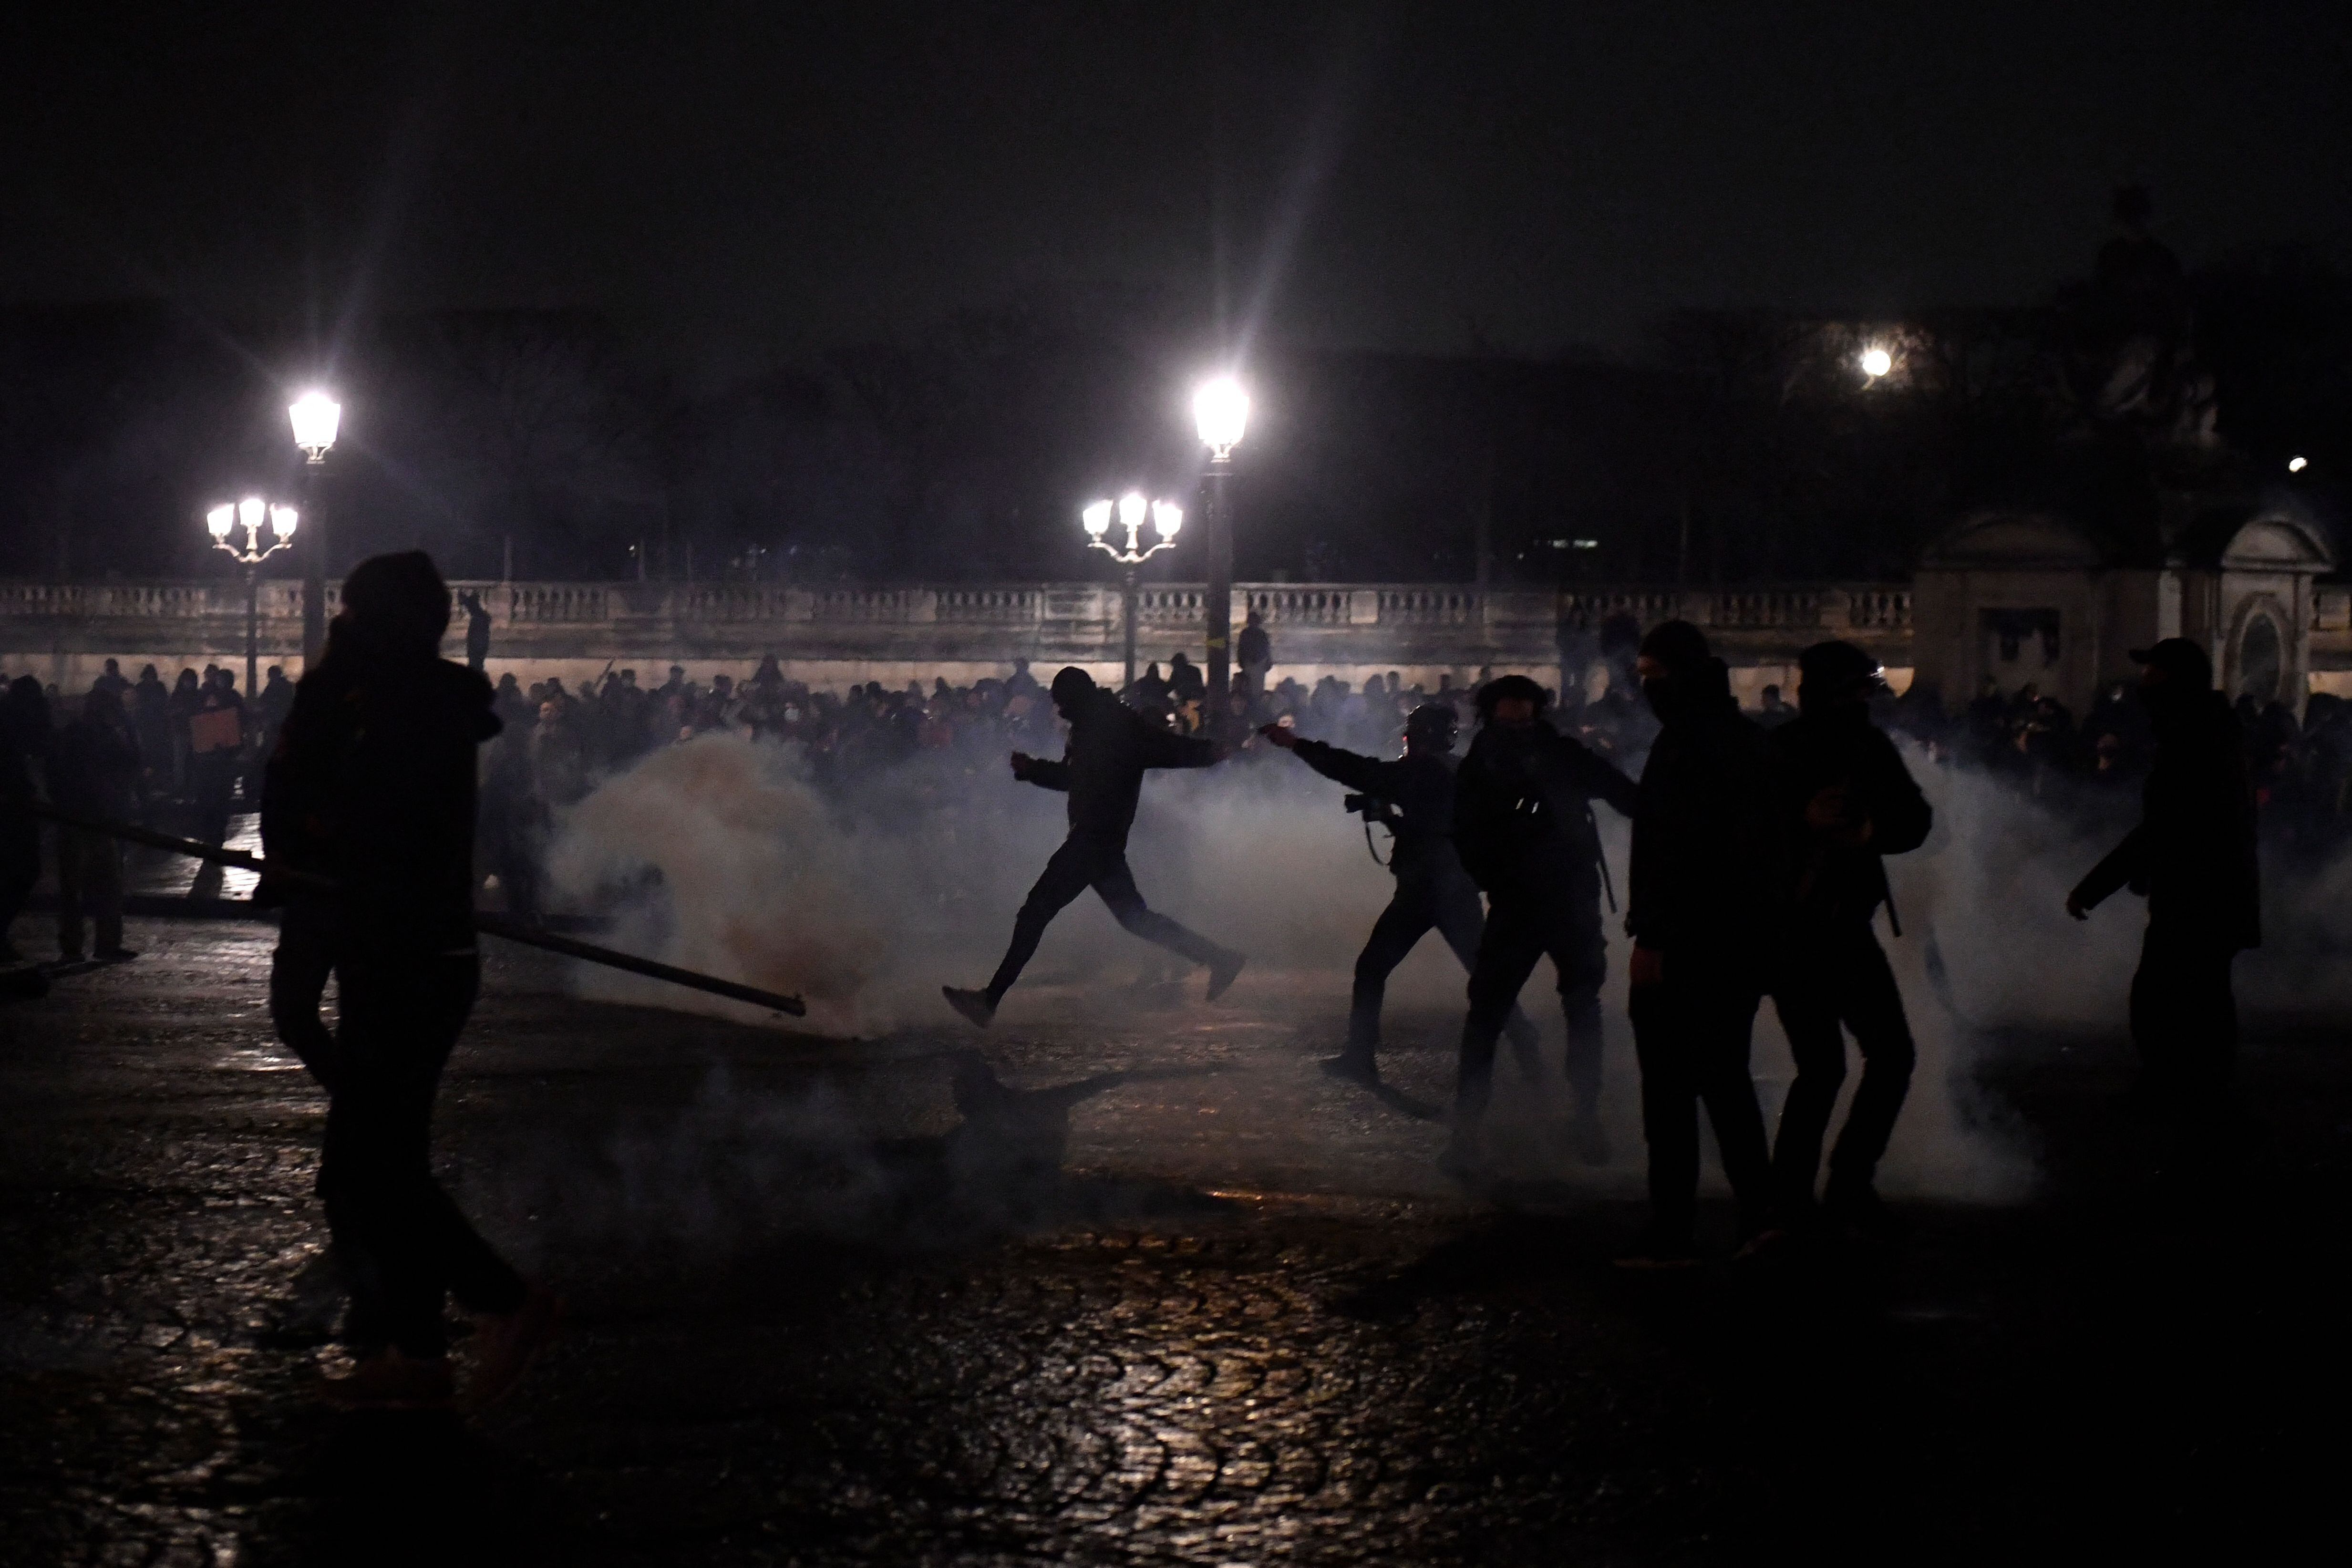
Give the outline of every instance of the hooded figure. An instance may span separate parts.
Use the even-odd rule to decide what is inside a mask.
[[[1361,794],[1369,821],[1374,812],[1394,835],[1389,865],[1395,880],[1394,895],[1377,921],[1355,966],[1347,1042],[1341,1054],[1324,1065],[1336,1076],[1377,1085],[1376,1054],[1387,977],[1430,930],[1436,929],[1467,970],[1475,967],[1485,920],[1477,886],[1465,871],[1454,842],[1457,763],[1453,754],[1460,721],[1452,706],[1431,702],[1413,709],[1403,726],[1404,755],[1392,761],[1368,756],[1297,735],[1280,724],[1265,724],[1259,732],[1268,742],[1297,756],[1318,773]],[[1535,1026],[1513,1005],[1504,1025],[1525,1065],[1533,1068],[1537,1045]]]
[[[1927,836],[1933,814],[1891,742],[1871,722],[1867,702],[1880,683],[1877,661],[1850,643],[1826,641],[1801,654],[1799,716],[1772,731],[1773,749],[1790,793],[1791,915],[1770,988],[1798,1071],[1784,1103],[1773,1155],[1780,1219],[1797,1224],[1810,1215],[1822,1143],[1845,1073],[1843,1027],[1853,1034],[1864,1069],[1833,1154],[1822,1206],[1832,1220],[1870,1235],[1886,1226],[1874,1186],[1874,1172],[1905,1099],[1916,1055],[1898,988],[1872,929],[1873,915],[1889,896],[1882,856],[1915,849]]]
[[[1139,803],[1143,773],[1152,768],[1212,766],[1226,753],[1210,740],[1181,737],[1131,710],[1079,668],[1068,666],[1056,674],[1049,689],[1055,705],[1070,726],[1064,759],[1055,763],[1015,751],[1009,761],[1015,779],[1066,794],[1069,829],[1017,915],[1013,938],[995,974],[985,989],[941,988],[951,1007],[975,1025],[985,1028],[1058,912],[1091,886],[1127,931],[1210,968],[1207,996],[1213,1001],[1227,990],[1244,965],[1244,954],[1220,945],[1147,907],[1126,861],[1126,843]]]
[[[1764,954],[1787,912],[1784,793],[1765,731],[1740,715],[1722,661],[1712,657],[1701,631],[1688,622],[1669,621],[1653,629],[1641,642],[1637,666],[1645,697],[1662,723],[1643,773],[1634,819],[1626,925],[1636,944],[1629,964],[1630,1005],[1641,1071],[1652,1212],[1648,1228],[1622,1262],[1629,1267],[1673,1267],[1692,1262],[1699,1154],[1696,1110],[1705,1101],[1746,1237],[1762,1233],[1769,1208],[1769,1159],[1748,1061],[1753,1018],[1766,984]]]
[[[2067,911],[2079,919],[2126,885],[2147,900],[2148,922],[2130,997],[2130,1024],[2144,1069],[2168,1122],[2167,1177],[2194,1180],[2221,1154],[2238,1030],[2231,972],[2237,952],[2260,945],[2260,895],[2253,795],[2247,773],[2242,726],[2224,696],[2213,689],[2210,658],[2187,638],[2168,638],[2130,656],[2143,666],[2142,688],[2156,748],[2144,789],[2142,822],[2068,895]]]
[[[1566,1022],[1566,1075],[1577,1100],[1571,1137],[1580,1158],[1598,1165],[1609,1157],[1598,1114],[1603,1053],[1599,994],[1607,969],[1601,925],[1602,859],[1591,802],[1596,796],[1629,816],[1635,807],[1636,785],[1606,759],[1542,721],[1548,694],[1526,676],[1507,675],[1486,684],[1476,697],[1482,727],[1456,776],[1453,834],[1465,868],[1488,899],[1489,910],[1472,973],[1458,1063],[1454,1130],[1445,1162],[1459,1168],[1476,1164],[1475,1134],[1489,1099],[1496,1039],[1538,959],[1550,957]]]
[[[551,1294],[525,1283],[475,1232],[430,1171],[430,1121],[438,1077],[476,998],[479,972],[472,910],[477,746],[499,731],[484,676],[437,657],[450,615],[449,594],[427,555],[413,552],[364,561],[347,579],[324,658],[304,675],[268,775],[262,826],[268,860],[321,879],[290,901],[272,979],[272,1013],[331,1093],[319,1186],[353,1300],[349,1327],[357,1365],[325,1392],[345,1405],[404,1406],[448,1402],[453,1391],[442,1315],[447,1296],[478,1318],[474,1404],[501,1394],[554,1329],[559,1309]],[[341,979],[340,1021],[330,1044],[316,1017],[317,998],[329,964]]]

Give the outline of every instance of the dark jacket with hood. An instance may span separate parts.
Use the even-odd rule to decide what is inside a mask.
[[[1585,745],[1539,722],[1515,726],[1488,723],[1479,731],[1455,778],[1454,839],[1465,865],[1482,889],[1503,896],[1558,888],[1584,901],[1597,897],[1601,851],[1590,802],[1597,796],[1630,817],[1639,796],[1635,783]]]
[[[267,858],[334,880],[356,958],[425,956],[473,949],[473,850],[476,818],[476,748],[501,727],[490,709],[492,689],[481,674],[435,657],[377,653],[338,632],[334,650],[298,683],[294,706],[267,769],[261,831]]]
[[[2180,703],[2153,709],[2156,756],[2145,784],[2142,822],[2076,887],[2075,899],[2087,910],[2126,885],[2147,898],[2151,933],[2241,950],[2260,945],[2260,900],[2253,796],[2246,770],[2242,726],[2222,694],[2207,689]]]
[[[1932,824],[1932,810],[1889,738],[1871,722],[1866,709],[1858,704],[1828,712],[1806,712],[1769,732],[1792,812],[1792,914],[1810,927],[1866,923],[1889,893],[1882,856],[1907,852],[1925,841]],[[1870,822],[1869,839],[1853,846],[1811,827],[1804,819],[1808,805],[1823,788],[1845,786],[1850,819]]]
[[[1668,953],[1694,953],[1717,960],[1756,955],[1786,924],[1788,899],[1788,797],[1766,731],[1739,714],[1722,661],[1710,659],[1699,668],[1653,687],[1663,723],[1642,775],[1633,832],[1627,928],[1639,945]]]
[[[1208,767],[1218,759],[1214,745],[1205,739],[1181,736],[1127,707],[1112,693],[1098,688],[1087,693],[1073,717],[1063,760],[1034,762],[1024,775],[1028,783],[1069,794],[1067,814],[1072,835],[1123,846],[1138,808],[1143,773],[1151,768]]]
[[[1314,740],[1299,740],[1293,753],[1319,773],[1391,806],[1390,825],[1396,837],[1389,868],[1402,881],[1460,878],[1464,870],[1453,843],[1458,763],[1450,755],[1414,753],[1392,760],[1371,757]]]

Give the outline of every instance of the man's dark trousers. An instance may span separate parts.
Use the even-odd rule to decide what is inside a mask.
[[[1776,1194],[1792,1215],[1810,1207],[1823,1140],[1846,1072],[1843,1030],[1851,1030],[1864,1063],[1863,1074],[1830,1161],[1832,1188],[1870,1187],[1907,1092],[1916,1056],[1899,992],[1883,950],[1867,924],[1848,922],[1831,929],[1801,931],[1792,938],[1775,980],[1774,1002],[1798,1071],[1782,1108],[1773,1162]]]
[[[1555,966],[1567,1026],[1567,1075],[1582,1115],[1597,1111],[1602,1068],[1599,991],[1606,972],[1605,944],[1599,923],[1599,885],[1596,879],[1588,885],[1572,881],[1558,891],[1500,888],[1490,891],[1490,906],[1468,985],[1468,1011],[1461,1041],[1456,1104],[1466,1120],[1482,1116],[1490,1097],[1496,1045],[1538,960],[1549,956]]]
[[[1457,867],[1451,874],[1410,872],[1397,878],[1394,895],[1375,923],[1355,966],[1347,1047],[1349,1057],[1370,1059],[1377,1049],[1387,978],[1433,927],[1468,971],[1475,972],[1486,918],[1476,886]],[[1538,1041],[1535,1027],[1513,1002],[1501,1026],[1521,1051],[1533,1051]]]
[[[352,1339],[363,1351],[388,1344],[411,1356],[436,1358],[446,1351],[442,1318],[445,1294],[476,1313],[504,1314],[519,1309],[527,1294],[522,1280],[476,1232],[436,1181],[430,1164],[431,1119],[439,1074],[464,1025],[478,986],[478,959],[471,953],[343,963],[335,1067],[319,1184],[339,1258],[352,1277]]]
[[[1686,1241],[1693,1228],[1699,1167],[1698,1104],[1706,1102],[1727,1179],[1740,1207],[1744,1229],[1760,1224],[1770,1199],[1770,1158],[1748,1066],[1751,1026],[1761,994],[1761,984],[1734,962],[1714,962],[1681,951],[1667,955],[1664,980],[1633,989],[1630,1007],[1640,1066],[1653,1225],[1666,1237]]]
[[[2237,949],[2200,934],[2176,932],[2152,921],[2144,938],[2142,957],[2132,984],[2129,1005],[2131,1032],[2165,1126],[2167,1168],[2179,1173],[2208,1165],[2226,1156],[2231,1115],[2231,1089],[2239,1031],[2231,973]]]
[[[1086,837],[1074,834],[1055,852],[1017,914],[1011,943],[986,991],[992,1005],[1000,1003],[1034,952],[1048,925],[1058,912],[1091,886],[1127,931],[1181,954],[1197,964],[1210,964],[1225,955],[1222,947],[1147,906],[1127,864],[1123,839]]]

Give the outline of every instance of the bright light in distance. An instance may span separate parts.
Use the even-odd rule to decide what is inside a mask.
[[[1196,391],[1193,405],[1197,432],[1202,443],[1222,457],[1242,440],[1252,404],[1246,392],[1232,377],[1218,377],[1202,384]]]
[[[257,497],[249,497],[238,503],[238,521],[248,531],[257,530],[262,524],[267,509],[264,501]]]
[[[315,455],[321,454],[335,444],[340,423],[341,405],[315,389],[305,394],[289,407],[289,414],[297,447]]]
[[[273,532],[282,539],[291,537],[296,531],[299,519],[296,509],[286,506],[273,506],[270,510],[270,523]]]
[[[1106,533],[1110,524],[1114,503],[1105,499],[1091,502],[1082,510],[1082,520],[1085,529],[1090,535],[1098,538]]]
[[[1892,369],[1892,354],[1883,347],[1873,346],[1864,350],[1860,357],[1860,365],[1866,376],[1874,379],[1886,375]]]
[[[1183,519],[1182,510],[1172,502],[1163,500],[1153,502],[1151,510],[1154,529],[1164,539],[1173,539],[1179,531]]]
[[[227,503],[212,508],[206,514],[205,521],[208,531],[216,541],[226,541],[234,524],[236,516],[236,509]]]
[[[1131,531],[1139,529],[1144,521],[1148,505],[1146,499],[1139,491],[1130,491],[1120,499],[1118,505],[1119,521],[1122,526]]]
[[[2297,473],[2304,471],[2307,466],[2307,460],[2303,457],[2298,455],[2290,458],[2286,466],[2289,472]]]

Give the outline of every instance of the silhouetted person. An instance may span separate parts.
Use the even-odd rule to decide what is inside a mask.
[[[499,731],[484,678],[436,657],[450,616],[447,590],[426,555],[410,552],[365,561],[346,580],[328,655],[305,675],[270,774],[264,827],[269,862],[331,881],[341,1014],[324,1076],[331,1096],[319,1187],[353,1296],[349,1327],[359,1365],[327,1385],[330,1397],[358,1405],[440,1403],[452,1394],[442,1315],[447,1295],[478,1318],[476,1370],[467,1397],[478,1404],[504,1392],[554,1327],[559,1309],[551,1294],[525,1283],[476,1233],[431,1173],[431,1115],[439,1075],[473,1005],[480,973],[472,914],[476,747]]]
[[[51,797],[79,814],[116,822],[133,822],[139,812],[140,758],[136,742],[116,690],[100,684],[86,696],[79,715],[58,734],[48,771]],[[62,959],[75,962],[83,956],[86,913],[95,929],[95,957],[111,963],[136,957],[123,943],[123,860],[121,841],[106,834],[59,826],[58,830],[58,943]]]
[[[467,613],[466,652],[467,668],[478,673],[484,671],[490,642],[492,617],[475,592],[466,591],[458,595],[458,604]]]
[[[1909,851],[1926,840],[1933,814],[1891,741],[1871,722],[1867,703],[1879,680],[1877,661],[1850,643],[1813,645],[1801,657],[1800,714],[1772,733],[1773,746],[1792,811],[1793,880],[1788,925],[1770,989],[1798,1071],[1783,1105],[1773,1156],[1777,1206],[1781,1222],[1799,1225],[1811,1215],[1821,1148],[1845,1073],[1844,1028],[1853,1034],[1864,1068],[1834,1151],[1822,1205],[1831,1222],[1878,1235],[1885,1224],[1874,1186],[1874,1173],[1906,1097],[1916,1055],[1899,990],[1871,926],[1875,910],[1890,898],[1882,856]]]
[[[1539,957],[1552,960],[1567,1027],[1566,1075],[1577,1100],[1572,1135],[1579,1157],[1596,1164],[1609,1157],[1599,1118],[1602,1058],[1599,991],[1607,970],[1601,921],[1602,856],[1590,802],[1597,796],[1630,816],[1637,799],[1635,784],[1599,754],[1541,721],[1548,697],[1541,687],[1525,676],[1507,675],[1482,687],[1476,701],[1482,726],[1455,777],[1454,843],[1469,875],[1488,897],[1489,910],[1468,986],[1468,1008],[1462,1034],[1450,1164],[1463,1168],[1475,1163],[1475,1137],[1490,1096],[1496,1039]]]
[[[1237,637],[1235,656],[1244,688],[1253,703],[1263,698],[1272,662],[1270,637],[1265,628],[1261,613],[1254,608],[1247,612],[1244,627]]]
[[[1797,710],[1793,709],[1784,700],[1781,688],[1776,684],[1768,684],[1761,689],[1759,709],[1755,721],[1769,731],[1792,721],[1797,715]]]
[[[1766,981],[1762,954],[1784,921],[1787,885],[1782,796],[1766,733],[1739,714],[1723,662],[1711,657],[1702,633],[1688,622],[1670,621],[1652,629],[1640,644],[1637,669],[1644,695],[1662,724],[1643,773],[1633,826],[1627,924],[1635,944],[1629,965],[1630,1005],[1641,1072],[1652,1214],[1647,1228],[1622,1261],[1628,1267],[1677,1266],[1691,1261],[1699,1156],[1696,1110],[1704,1100],[1747,1237],[1761,1231],[1770,1205],[1770,1169],[1765,1132],[1748,1064],[1752,1023]]]
[[[2237,952],[2260,945],[2261,934],[2254,805],[2247,776],[2242,729],[2226,699],[2212,688],[2211,665],[2203,650],[2187,638],[2168,638],[2130,656],[2144,666],[2141,689],[2156,748],[2144,789],[2142,822],[2067,896],[2066,908],[2077,920],[2126,885],[2147,899],[2148,922],[2130,997],[2130,1026],[2146,1077],[2168,1126],[2165,1178],[2171,1184],[2199,1184],[2223,1155],[2238,1025],[2230,973]]]
[[[1068,795],[1068,837],[1053,856],[1018,913],[1011,943],[993,978],[982,991],[943,986],[943,994],[962,1016],[984,1028],[1038,945],[1053,917],[1091,886],[1127,931],[1211,968],[1207,995],[1213,1001],[1228,989],[1244,963],[1244,955],[1213,942],[1146,906],[1126,861],[1126,843],[1138,805],[1143,775],[1148,769],[1211,766],[1225,753],[1213,741],[1178,736],[1128,708],[1076,666],[1056,673],[1050,689],[1052,700],[1071,728],[1063,761],[1052,763],[1015,751],[1010,760],[1014,778]]]
[[[1404,727],[1404,755],[1397,760],[1381,760],[1297,736],[1276,723],[1259,731],[1272,745],[1291,751],[1315,771],[1383,805],[1395,838],[1390,862],[1396,888],[1356,963],[1346,1045],[1341,1054],[1324,1065],[1337,1075],[1369,1084],[1379,1082],[1376,1058],[1386,980],[1424,935],[1434,928],[1467,970],[1475,967],[1486,919],[1476,885],[1465,868],[1454,844],[1457,717],[1451,708],[1429,703],[1414,710]],[[1532,1063],[1538,1037],[1533,1025],[1514,1005],[1505,1025],[1522,1057]]]

